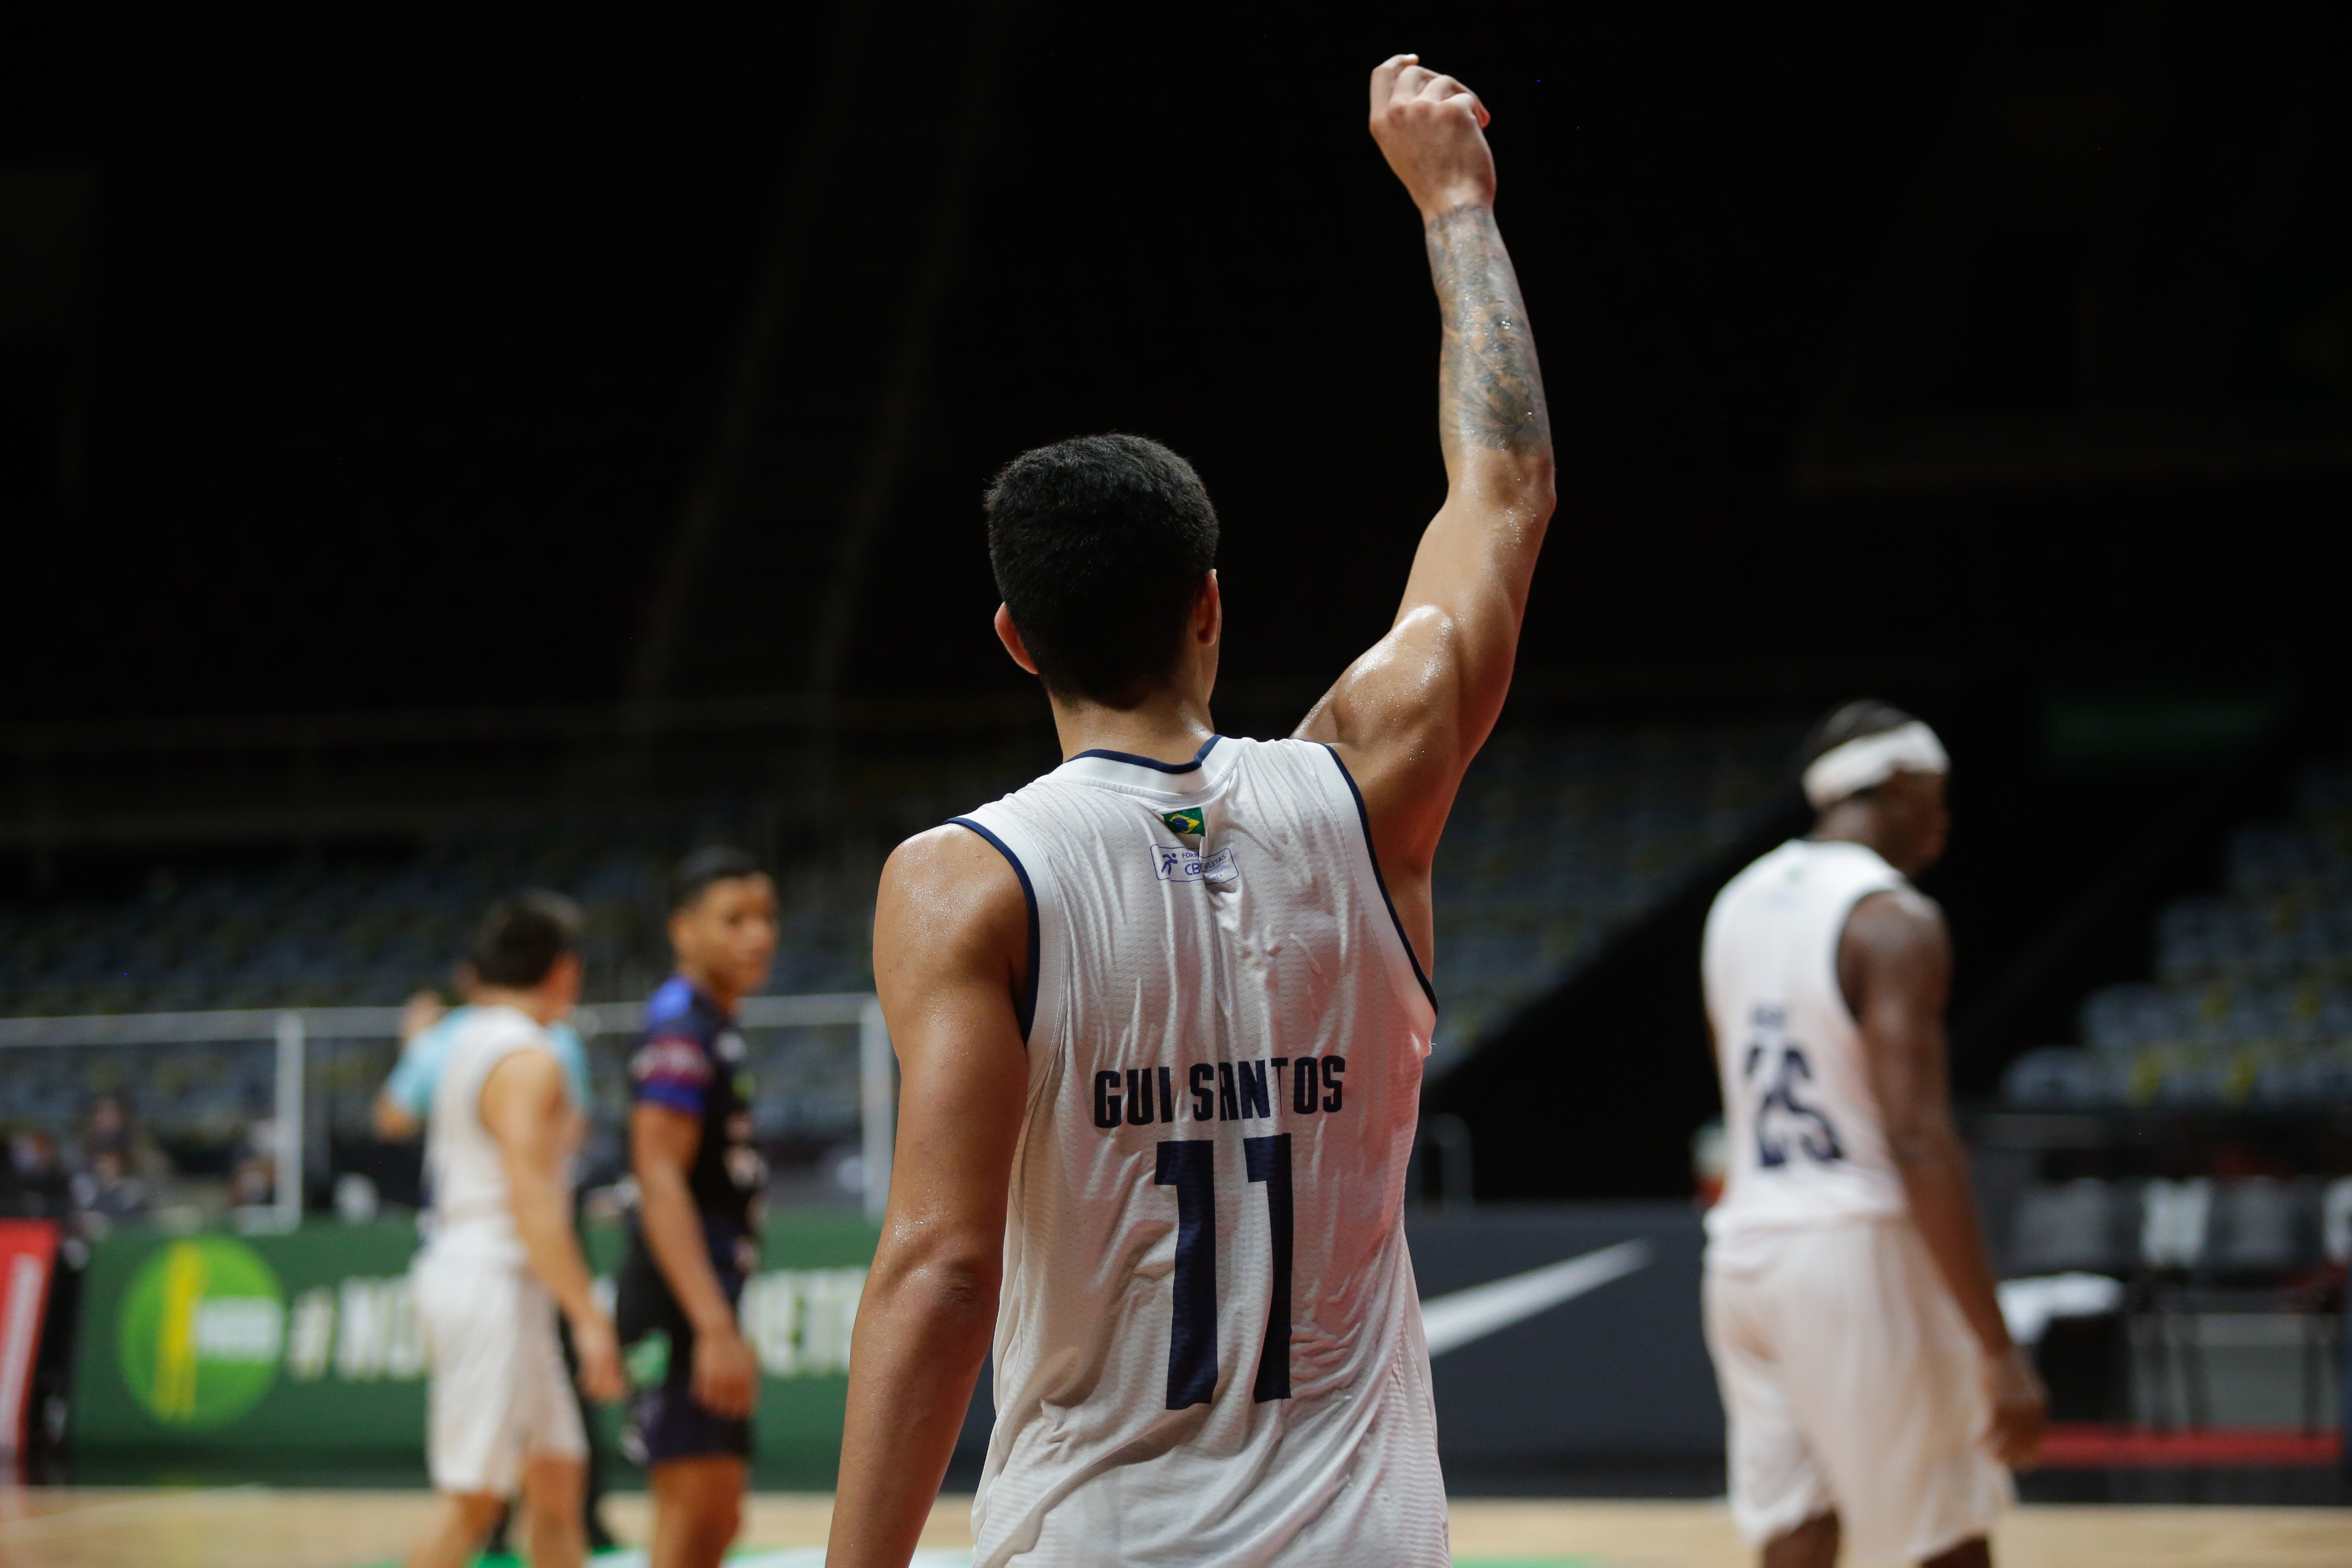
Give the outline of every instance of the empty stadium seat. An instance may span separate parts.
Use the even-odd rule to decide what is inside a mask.
[[[2186,1270],[2197,1268],[2205,1260],[2212,1208],[2212,1183],[2203,1177],[2183,1181],[2154,1180],[2143,1187],[2138,1260],[2143,1267],[2158,1270]]]
[[[2008,1099],[2027,1105],[2322,1105],[2352,1102],[2352,766],[2341,763],[2307,771],[2298,783],[2294,820],[2248,825],[2231,837],[2225,891],[2176,900],[2157,918],[2154,979],[2105,986],[2084,999],[2080,1036],[2088,1059],[2037,1051],[2018,1059],[2004,1080]]]
[[[2126,1268],[2130,1259],[2120,1240],[2130,1218],[2115,1186],[2096,1177],[2083,1177],[2060,1184],[2030,1188],[2021,1201],[2012,1222],[2008,1273],[2022,1276],[2074,1272],[2115,1273]]]
[[[698,840],[775,841],[755,802],[715,796],[686,804],[568,809],[451,826],[409,854],[216,870],[120,899],[0,910],[0,1016],[396,1004],[420,985],[441,984],[478,912],[498,893],[530,883],[562,889],[584,905],[591,995],[641,996],[667,971],[661,882],[674,857]],[[1522,727],[1497,733],[1466,778],[1435,868],[1441,918],[1436,968],[1443,1000],[1435,1069],[1457,1058],[1774,814],[1794,805],[1794,722]],[[863,761],[841,785],[843,821],[786,839],[778,876],[782,938],[769,989],[772,993],[868,990],[873,890],[889,845],[1017,785],[1048,758],[1012,744],[953,757]],[[170,1055],[170,1082],[142,1097],[142,1110],[169,1143],[188,1147],[231,1139],[271,1103],[271,1056],[266,1044]],[[808,1032],[753,1045],[761,1098],[754,1110],[763,1137],[829,1137],[856,1118],[854,1056]],[[92,1092],[151,1071],[126,1056],[29,1050],[0,1059],[0,1095],[8,1117],[68,1131]],[[336,1137],[362,1134],[372,1082],[390,1065],[388,1042],[318,1043],[313,1068]]]

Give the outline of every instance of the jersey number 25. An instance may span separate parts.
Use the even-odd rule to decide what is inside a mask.
[[[1790,1144],[1773,1131],[1775,1121],[1795,1132],[1797,1147],[1814,1161],[1826,1163],[1843,1160],[1843,1145],[1829,1117],[1803,1099],[1800,1087],[1812,1081],[1812,1071],[1801,1047],[1784,1045],[1756,1110],[1755,1137],[1759,1166],[1769,1169],[1786,1166],[1790,1155]],[[1750,1048],[1749,1076],[1767,1054],[1761,1047]]]

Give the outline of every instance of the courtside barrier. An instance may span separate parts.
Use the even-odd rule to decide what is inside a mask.
[[[312,1225],[285,1235],[205,1232],[177,1236],[119,1229],[93,1245],[82,1296],[69,1442],[78,1458],[202,1464],[244,1460],[381,1466],[420,1464],[425,1415],[425,1349],[405,1273],[419,1243],[414,1225],[388,1222],[359,1226]],[[761,1270],[746,1288],[743,1327],[767,1373],[758,1413],[757,1442],[763,1459],[793,1468],[831,1465],[842,1429],[849,1332],[877,1232],[861,1215],[821,1211],[777,1217],[766,1230]],[[621,1248],[617,1226],[591,1229],[591,1259],[608,1275]]]
[[[30,1449],[31,1394],[60,1237],[57,1224],[46,1220],[0,1219],[0,1458],[12,1458]]]
[[[82,1296],[71,1441],[77,1457],[192,1466],[299,1460],[310,1467],[421,1465],[425,1353],[405,1276],[417,1242],[413,1226],[382,1223],[251,1236],[116,1232],[94,1245]],[[1409,1225],[1433,1356],[1443,1453],[1450,1468],[1540,1466],[1626,1458],[1702,1459],[1720,1454],[1722,1426],[1698,1324],[1699,1224],[1687,1205],[1628,1204],[1474,1209],[1417,1215]],[[758,1468],[771,1479],[820,1485],[832,1472],[842,1426],[850,1333],[877,1231],[858,1214],[803,1210],[772,1219],[741,1312],[746,1333],[766,1373],[757,1419]],[[959,1450],[969,1466],[984,1444],[990,1411],[984,1379]],[[607,1271],[618,1258],[619,1230],[592,1230],[591,1258]]]

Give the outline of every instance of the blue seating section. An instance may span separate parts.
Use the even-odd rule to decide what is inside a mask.
[[[1630,922],[1683,888],[1701,868],[1797,801],[1791,768],[1800,733],[1794,723],[1639,728],[1598,726],[1509,731],[1496,736],[1471,768],[1440,849],[1434,877],[1438,927],[1435,983],[1442,1004],[1431,1071],[1443,1071],[1521,1008],[1571,975]]]
[[[0,910],[0,1016],[49,1016],[274,1006],[394,1005],[422,984],[442,984],[479,913],[497,894],[530,884],[554,887],[580,900],[587,915],[592,992],[622,995],[655,984],[667,966],[660,907],[664,875],[682,847],[702,837],[746,837],[740,808],[697,833],[690,820],[511,821],[446,835],[413,859],[393,864],[358,859],[308,867],[217,872],[180,882],[161,875],[142,896],[111,902]],[[836,889],[863,885],[869,906],[873,854],[815,856],[780,877],[785,930],[777,990],[863,989],[868,910]]]
[[[490,822],[443,836],[406,860],[329,857],[311,866],[219,871],[178,881],[162,875],[139,897],[0,910],[0,1016],[54,1016],[273,1007],[396,1005],[419,987],[444,984],[475,921],[496,895],[526,885],[552,886],[580,899],[587,917],[591,995],[618,998],[647,993],[668,969],[662,905],[665,874],[685,847],[711,838],[757,843],[751,810],[738,801],[677,812]],[[0,1051],[0,1115],[11,1128],[42,1128],[71,1150],[85,1107],[100,1092],[125,1093],[147,1132],[176,1156],[230,1145],[272,1105],[275,1068],[271,1042]],[[870,990],[870,893],[880,859],[870,833],[824,841],[779,875],[784,940],[770,989],[782,993]],[[833,1131],[856,1122],[855,1043],[837,1030],[793,1030],[753,1040],[756,1071],[781,1089],[759,1111],[770,1137]],[[313,1109],[339,1136],[358,1136],[395,1049],[391,1040],[311,1041],[308,1066]],[[620,1119],[620,1040],[598,1042],[602,1120]],[[891,804],[911,812],[929,808],[921,799]]]
[[[667,971],[662,878],[684,847],[713,839],[778,844],[784,938],[770,989],[776,994],[869,990],[872,891],[889,845],[1021,784],[1038,759],[1012,751],[882,769],[845,793],[854,803],[823,831],[798,833],[789,813],[735,798],[687,809],[506,818],[442,834],[408,858],[322,856],[311,863],[157,879],[137,897],[0,909],[0,1016],[396,1004],[420,986],[443,984],[475,918],[498,893],[528,884],[560,888],[583,903],[591,997],[642,996]],[[1789,724],[1515,728],[1495,737],[1466,779],[1436,867],[1440,1008],[1437,1071],[1597,953],[1608,939],[1795,798],[1790,770],[1798,727]],[[0,1051],[0,1094],[9,1123],[47,1127],[69,1147],[84,1107],[100,1090],[127,1091],[145,1129],[173,1150],[226,1146],[269,1110],[274,1064],[269,1044]],[[855,1130],[858,1098],[854,1029],[755,1031],[756,1119],[762,1139],[824,1141]],[[313,1109],[339,1136],[357,1136],[394,1052],[389,1040],[313,1041],[309,1060]],[[620,1121],[623,1039],[594,1041],[599,1123]]]
[[[2035,1049],[2011,1064],[2003,1084],[2009,1100],[2033,1106],[2305,1106],[2352,1102],[2352,764],[2339,763],[2310,771],[2299,783],[2294,818],[2244,826],[2230,841],[2227,891],[2176,901],[2158,919],[2153,980],[2107,986],[2086,998],[2082,1010],[2082,1045]]]

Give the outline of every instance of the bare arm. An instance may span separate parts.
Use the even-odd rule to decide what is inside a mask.
[[[1534,566],[1554,504],[1552,445],[1540,373],[1520,289],[1493,216],[1494,166],[1483,132],[1487,115],[1473,93],[1400,56],[1373,73],[1371,132],[1420,210],[1442,321],[1438,430],[1449,483],[1447,500],[1423,533],[1391,631],[1348,670],[1301,725],[1299,736],[1336,744],[1363,793],[1375,847],[1408,933],[1425,960],[1432,949],[1428,874],[1442,828],[1464,772],[1494,724],[1507,690]]]
[[[377,1137],[386,1142],[406,1142],[423,1131],[423,1119],[391,1092],[392,1083],[388,1083],[373,1106],[372,1123]],[[437,993],[427,989],[415,993],[404,1006],[399,1033],[401,1051],[404,1057],[415,1047],[417,1037],[444,1017],[447,1012]],[[393,1082],[398,1082],[401,1075],[396,1071]]]
[[[499,1145],[511,1209],[530,1270],[547,1289],[572,1327],[584,1386],[595,1398],[616,1399],[623,1391],[614,1329],[592,1293],[592,1278],[573,1231],[563,1164],[571,1151],[571,1111],[561,1069],[549,1053],[529,1050],[515,1052],[496,1064],[485,1080],[479,1102],[483,1122]]]
[[[901,1070],[900,1106],[887,1217],[857,1315],[851,1360],[847,1418],[827,1563],[840,1568],[903,1568],[914,1549],[940,1483],[994,1327],[1011,1169],[1026,1098],[1027,1060],[1012,999],[1026,976],[1026,910],[1019,884],[1002,855],[970,831],[950,826],[914,838],[896,851],[882,878],[876,921],[875,975]]]
[[[422,1130],[422,1123],[403,1105],[389,1094],[381,1094],[373,1104],[372,1118],[373,1131],[380,1140],[393,1142],[406,1142],[417,1136]]]
[[[633,1108],[630,1124],[631,1167],[639,1190],[640,1228],[657,1268],[695,1332],[691,1390],[696,1400],[720,1416],[748,1415],[758,1397],[758,1367],[711,1262],[700,1216],[688,1181],[699,1149],[700,1125],[696,1117],[660,1106],[640,1103]]]
[[[1940,911],[1931,900],[1904,889],[1873,894],[1854,906],[1841,939],[1838,960],[1840,985],[1861,1027],[1869,1078],[1913,1217],[1942,1278],[1982,1348],[1994,1418],[1993,1447],[2005,1464],[2030,1464],[2040,1443],[2045,1405],[2040,1384],[2008,1333],[1979,1232],[1966,1152],[1949,1111],[1944,1016],[1951,967],[1951,944]]]

